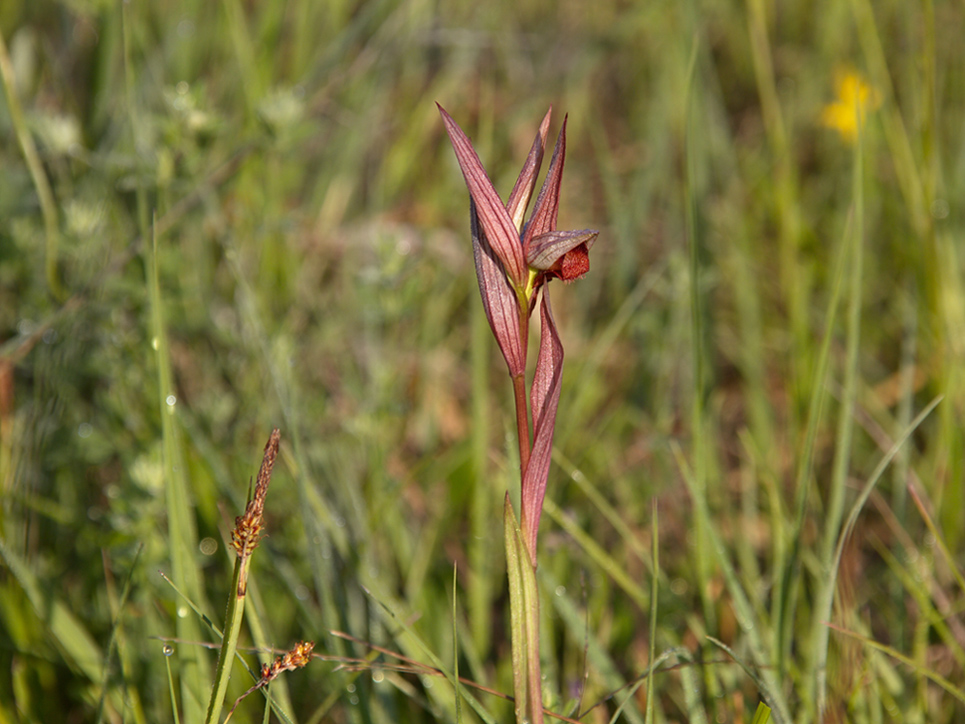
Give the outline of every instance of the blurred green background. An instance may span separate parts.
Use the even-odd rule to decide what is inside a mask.
[[[268,497],[268,536],[255,554],[244,646],[249,667],[305,638],[327,657],[272,684],[277,720],[384,723],[475,720],[447,682],[382,653],[360,668],[350,663],[374,650],[330,635],[335,629],[428,664],[431,654],[469,679],[508,694],[511,683],[500,505],[514,482],[511,387],[479,304],[468,232],[468,195],[433,102],[439,101],[470,135],[499,192],[507,195],[547,106],[569,122],[560,227],[600,229],[584,281],[550,285],[567,359],[540,547],[545,698],[552,710],[588,721],[748,721],[762,695],[781,721],[953,722],[965,718],[965,587],[962,577],[965,520],[963,218],[965,191],[965,8],[953,2],[620,2],[285,1],[142,2],[4,0],[0,8],[3,86],[0,116],[0,721],[175,721],[200,721],[216,656],[203,647],[223,618],[232,565],[224,544],[273,425],[281,429],[282,453]],[[266,699],[258,692],[241,703],[232,721],[262,721]],[[510,721],[511,704],[476,693],[495,720]],[[229,706],[254,680],[236,665]],[[660,657],[651,698],[641,680],[652,658]],[[911,433],[911,420],[940,394],[941,404]],[[863,504],[850,537],[847,515]]]

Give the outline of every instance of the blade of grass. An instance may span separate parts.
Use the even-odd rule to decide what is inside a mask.
[[[176,399],[158,272],[158,241],[156,234],[145,258],[148,280],[153,351],[158,373],[158,392],[162,433],[162,452],[169,539],[173,581],[184,593],[186,597],[204,610],[200,572],[194,557],[198,542],[186,475],[179,428],[175,423]],[[179,653],[181,690],[185,719],[192,722],[200,721],[204,715],[203,705],[210,687],[208,656],[201,647],[186,647]],[[201,640],[201,630],[195,617],[175,615],[176,637],[184,642]]]
[[[56,202],[50,185],[22,110],[16,85],[16,77],[2,32],[0,32],[0,75],[6,96],[8,113],[32,180],[40,205],[46,238],[45,257],[45,269],[48,288],[55,299],[62,301],[66,298],[66,292],[61,283],[58,267],[58,250],[60,233]]]
[[[243,92],[249,119],[251,119],[259,97],[263,91],[260,81],[261,77],[256,66],[253,45],[247,26],[243,9],[239,0],[223,0],[223,6],[227,20],[232,47],[238,67],[239,84]]]
[[[791,355],[791,381],[794,406],[796,410],[804,394],[803,382],[811,365],[811,342],[808,318],[810,302],[806,275],[802,273],[801,249],[802,227],[799,182],[793,161],[795,157],[790,141],[777,87],[777,79],[768,32],[769,23],[764,0],[747,0],[747,18],[750,52],[768,142],[774,162],[774,193],[775,215],[779,222],[779,278],[786,302],[794,344]]]
[[[33,609],[57,644],[68,664],[79,669],[92,684],[99,686],[104,678],[103,666],[104,655],[94,638],[64,602],[46,592],[50,586],[39,580],[30,567],[0,538],[0,556],[11,574],[16,580]],[[119,703],[112,696],[112,705]]]
[[[575,467],[569,458],[557,448],[553,452],[555,462],[563,469],[566,474],[579,488],[593,505],[614,529],[628,548],[633,551],[643,564],[649,568],[652,564],[651,554],[630,528],[621,514],[604,497],[597,486],[584,475],[582,471]],[[591,541],[591,537],[581,534]],[[559,511],[558,507],[554,505],[555,510]],[[557,522],[562,525],[562,521]]]
[[[442,673],[449,681],[462,698],[466,701],[485,724],[495,724],[495,720],[489,712],[465,687],[444,664],[428,645],[401,616],[397,614],[394,607],[389,605],[385,597],[377,594],[369,588],[364,588],[365,592],[378,604],[378,610],[382,611],[387,621],[407,634],[415,644],[428,658],[432,666]]]
[[[180,724],[180,716],[177,698],[176,688],[173,673],[171,669],[171,654],[173,654],[173,647],[169,644],[165,644],[163,648],[171,706],[173,719],[176,724]]]
[[[854,632],[828,622],[828,628],[848,637],[858,640],[866,646],[882,653],[904,664],[919,676],[936,684],[960,702],[965,706],[965,691],[958,687],[936,672],[921,665],[913,659],[886,645],[880,643],[871,638]]]
[[[846,485],[850,465],[857,387],[859,343],[860,339],[864,233],[864,211],[863,136],[859,125],[858,139],[853,161],[853,199],[854,207],[852,233],[846,243],[850,250],[848,291],[849,299],[846,336],[846,354],[843,391],[841,397],[841,405],[834,445],[835,449],[828,497],[823,518],[824,527],[819,556],[820,573],[817,584],[816,606],[812,618],[810,636],[814,692],[805,689],[804,702],[814,703],[818,717],[822,716],[826,705],[827,685],[825,665],[828,651],[821,649],[821,644],[826,642],[826,629],[821,623],[830,617],[837,577],[837,568],[833,560],[835,545],[839,537],[843,514]],[[861,107],[855,107],[855,114],[861,114]]]
[[[797,602],[802,551],[802,541],[808,508],[815,448],[815,441],[822,417],[827,394],[825,382],[829,367],[831,343],[844,282],[848,247],[847,242],[851,221],[849,217],[835,263],[835,273],[824,325],[825,332],[815,367],[807,416],[808,421],[803,444],[800,449],[795,480],[795,509],[788,556],[775,562],[776,574],[781,582],[774,598],[772,620],[776,621],[774,635],[774,665],[781,675],[785,675],[792,642],[792,629]],[[781,534],[776,532],[775,539]]]
[[[456,682],[460,680],[459,667],[459,642],[458,619],[458,601],[457,597],[458,585],[458,565],[454,563],[453,568],[452,591],[453,590],[451,615],[452,619],[453,655],[453,678]],[[462,708],[461,689],[457,687],[454,692],[455,696],[455,716],[456,724],[461,724],[462,718]]]
[[[759,703],[751,724],[768,724],[770,717],[771,709],[762,702]]]
[[[659,518],[657,500],[653,499],[651,508],[652,512],[652,531],[651,540],[652,562],[652,571],[650,601],[650,614],[648,662],[654,662],[656,655],[656,647],[657,625],[659,574],[660,570],[659,559]],[[645,714],[645,724],[652,724],[654,715],[654,678],[652,668],[647,677],[647,702]]]
[[[882,96],[882,114],[885,137],[890,150],[898,183],[911,217],[912,225],[924,241],[932,236],[932,225],[923,191],[923,184],[911,141],[897,104],[895,90],[888,67],[888,60],[879,34],[872,4],[866,0],[852,0],[851,5],[857,31],[857,37],[867,63],[872,82]],[[936,281],[941,277],[931,277]]]
[[[701,256],[705,252],[701,220],[698,209],[698,179],[695,118],[696,72],[700,42],[695,34],[688,64],[685,91],[685,148],[686,170],[684,188],[685,223],[688,240],[691,357],[693,361],[691,418],[690,422],[695,494],[705,499],[707,493],[707,481],[711,464],[712,447],[708,441],[709,420],[706,414],[705,405],[710,386],[706,370],[706,319],[707,309],[701,279]],[[716,630],[716,611],[710,596],[711,561],[713,556],[704,532],[711,522],[698,517],[694,532],[694,550],[697,584],[705,625],[710,630]],[[714,684],[708,679],[707,684],[711,694]]]
[[[939,396],[923,409],[895,441],[890,450],[886,452],[865,483],[857,499],[851,509],[837,542],[829,575],[832,582],[836,580],[845,545],[853,530],[859,516],[877,483],[900,448],[910,436],[937,406],[943,398]],[[833,601],[833,586],[830,594],[817,601],[814,616],[823,623],[811,644],[815,653],[814,672],[816,680],[818,703],[817,712],[822,712],[821,702],[825,700],[827,694],[820,689],[826,686],[826,669],[827,665],[829,630]]]
[[[752,666],[741,657],[730,647],[715,637],[709,636],[706,639],[712,644],[726,653],[745,673],[751,680],[759,690],[763,691],[765,686]]]
[[[689,651],[681,647],[677,647],[676,652],[678,657],[683,663],[680,670],[681,687],[683,691],[684,703],[687,721],[693,724],[707,724],[708,716],[704,702],[705,696],[701,684],[699,673],[702,668],[708,668]],[[708,674],[705,672],[705,681]]]
[[[913,485],[909,485],[908,490],[921,516],[944,558],[961,591],[965,595],[965,577],[962,572],[946,542],[928,512],[917,490]]]
[[[537,573],[544,592],[554,592],[553,595],[544,596],[544,600],[549,601],[563,622],[568,633],[575,641],[585,637],[588,661],[593,671],[601,677],[605,686],[615,693],[628,687],[628,682],[611,656],[607,648],[592,631],[587,632],[584,616],[572,599],[551,572],[549,566],[539,566]],[[632,699],[624,709],[627,719],[635,724],[644,724],[644,719]],[[648,671],[655,670],[664,659],[660,658],[648,667]],[[598,704],[594,704],[576,717],[581,719]]]
[[[543,512],[563,529],[587,554],[634,602],[643,611],[647,611],[649,600],[646,592],[641,586],[634,582],[624,568],[569,516],[563,513],[553,501],[548,498],[544,500]]]
[[[215,684],[210,697],[205,722],[211,724],[219,721],[230,677],[231,667],[237,647],[237,643],[244,615],[245,600],[247,591],[247,581],[251,558],[237,558],[235,564],[230,590],[225,622],[225,631],[215,673]]]
[[[948,623],[957,623],[956,611],[950,611],[946,605],[944,614],[937,609],[932,595],[934,591],[939,590],[937,583],[931,575],[922,575],[920,570],[907,570],[881,541],[873,538],[872,545],[888,566],[889,570],[896,576],[896,583],[901,586],[914,601],[919,610],[918,617],[930,626],[941,640],[946,650],[955,660],[960,669],[965,669],[965,651],[962,647],[961,638],[957,638]]]
[[[640,278],[602,330],[587,347],[591,350],[573,379],[596,379],[605,362],[611,359],[614,347],[636,316],[643,302],[667,272],[668,262],[664,259],[651,267]],[[594,385],[577,385],[572,391],[567,407],[569,411],[565,418],[558,421],[554,441],[554,457],[559,463],[563,455],[558,451],[567,449],[566,443],[572,433],[578,434],[585,429],[580,423],[589,418],[594,400]],[[643,557],[644,562],[649,562],[649,557]],[[573,470],[572,463],[567,466]]]
[[[129,704],[128,708],[136,724],[145,724],[146,720],[139,692],[135,685],[130,681],[129,674],[132,668],[128,657],[123,634],[122,617],[133,587],[134,576],[143,548],[143,542],[137,546],[134,558],[127,576],[119,599],[116,598],[116,592],[108,577],[107,591],[111,608],[112,622],[106,657],[103,668],[104,677],[98,708],[97,723],[104,721],[106,715],[105,706],[111,668],[112,653],[116,650],[124,681],[126,694]],[[107,559],[105,554],[105,571],[108,571]]]
[[[707,505],[706,499],[698,495],[698,487],[677,443],[671,441],[671,448],[684,481],[690,494],[693,505],[697,509],[696,516],[698,520],[706,521],[706,534],[721,567],[727,589],[730,592],[736,617],[741,630],[747,638],[750,651],[755,665],[760,672],[761,692],[775,711],[775,719],[780,723],[791,723],[790,709],[776,674],[767,657],[760,627],[755,624],[754,610],[738,578],[726,548],[718,533]]]
[[[633,700],[638,689],[647,681],[652,681],[653,670],[648,668],[647,676],[638,678],[628,689],[626,695],[614,711],[613,715],[609,718],[609,724],[615,724],[620,718],[627,704]]]

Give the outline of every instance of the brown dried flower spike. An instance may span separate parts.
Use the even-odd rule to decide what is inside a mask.
[[[315,643],[311,641],[297,643],[290,651],[281,656],[277,657],[271,665],[263,664],[261,671],[261,678],[255,688],[258,688],[267,684],[283,672],[302,668],[310,662]]]
[[[243,560],[248,558],[256,548],[263,534],[264,524],[263,517],[265,500],[275,460],[279,449],[280,433],[276,427],[272,432],[265,448],[263,459],[258,475],[253,498],[248,502],[244,514],[236,518],[236,525],[231,534],[232,545],[238,556]]]
[[[267,685],[285,671],[291,671],[306,666],[311,660],[315,643],[311,641],[298,642],[292,649],[281,656],[277,657],[271,665],[267,664],[262,665],[260,679],[235,701],[225,721],[227,722],[240,702],[253,692]]]
[[[231,544],[237,554],[232,583],[232,592],[229,597],[222,642],[215,679],[205,721],[209,724],[218,722],[226,693],[243,618],[251,557],[264,533],[264,518],[265,500],[280,442],[280,431],[273,429],[265,448],[254,491],[249,487],[250,499],[243,514],[235,519],[236,524],[231,533]]]

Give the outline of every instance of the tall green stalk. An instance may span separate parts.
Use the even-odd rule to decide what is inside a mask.
[[[33,139],[26,122],[18,95],[14,70],[2,33],[0,33],[0,77],[5,91],[10,119],[26,163],[39,200],[44,226],[46,243],[45,254],[45,270],[48,287],[51,294],[60,301],[64,300],[66,294],[59,277],[58,264],[59,226],[56,202]]]
[[[504,505],[505,540],[509,586],[514,686],[514,703],[517,723],[543,724],[539,638],[539,602],[535,571],[507,492]]]
[[[263,516],[265,499],[280,441],[279,429],[274,429],[266,446],[253,495],[250,491],[245,513],[236,519],[236,526],[231,535],[232,545],[237,555],[228,602],[224,631],[215,678],[215,684],[211,694],[205,720],[206,724],[214,724],[219,721],[229,681],[244,613],[251,557],[263,533]]]

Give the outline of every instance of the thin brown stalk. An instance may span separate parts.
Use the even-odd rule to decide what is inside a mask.
[[[527,398],[525,386],[525,379],[523,375],[512,377],[513,383],[518,439],[519,446],[521,479],[528,465],[531,448],[529,429]]]

